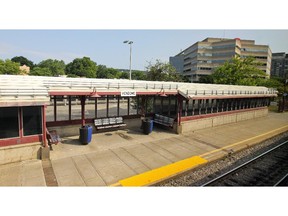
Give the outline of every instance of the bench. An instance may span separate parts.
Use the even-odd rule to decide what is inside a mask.
[[[174,120],[174,118],[172,118],[158,114],[155,114],[154,118],[154,122],[158,124],[159,124],[169,127],[173,128]]]
[[[123,120],[123,117],[110,117],[108,118],[102,118],[94,119],[94,123],[95,127],[97,130],[101,129],[112,128],[124,126],[126,126],[126,125]]]
[[[61,143],[61,139],[59,135],[58,135],[56,130],[53,130],[49,131],[46,127],[46,133],[49,146],[50,145],[55,144],[57,145],[60,141]]]

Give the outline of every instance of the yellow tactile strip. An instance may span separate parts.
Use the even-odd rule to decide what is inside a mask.
[[[204,163],[205,163],[209,162],[207,160],[198,156],[193,156],[193,157],[176,162],[156,169],[152,170],[121,180],[117,183],[110,186],[141,186],[150,185],[154,183],[156,183],[167,178],[185,171]]]
[[[268,136],[272,137],[273,136],[284,132],[288,130],[288,126],[284,126],[279,128],[278,128],[256,136],[232,144],[203,154],[199,156],[194,156],[190,158],[180,161],[152,170],[121,180],[114,184],[109,186],[144,186],[153,184],[173,176],[180,173],[184,172],[197,166],[209,162],[205,159],[203,157],[207,156],[222,150],[250,142],[256,141],[258,139],[264,138]]]

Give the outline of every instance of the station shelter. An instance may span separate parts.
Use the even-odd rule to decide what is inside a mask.
[[[174,119],[172,128],[176,133],[180,133],[205,127],[210,127],[239,120],[263,116],[267,113],[271,98],[276,97],[278,91],[264,87],[208,84],[152,81],[145,81],[118,79],[98,79],[82,78],[48,77],[5,75],[0,75],[0,147],[15,146],[20,144],[37,143],[47,148],[46,128],[57,129],[62,136],[70,136],[79,134],[79,127],[88,124],[93,125],[95,119],[111,117],[123,117],[129,127],[129,121],[140,122],[141,117],[148,117],[153,118],[155,114]]]

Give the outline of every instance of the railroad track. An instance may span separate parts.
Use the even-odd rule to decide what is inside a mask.
[[[236,167],[231,170],[224,173],[212,179],[201,185],[202,186],[288,186],[288,140],[279,144],[273,148],[250,160]]]

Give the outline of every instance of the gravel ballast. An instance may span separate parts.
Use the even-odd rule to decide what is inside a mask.
[[[166,186],[171,187],[182,186],[201,186],[210,179],[223,173],[253,158],[279,143],[284,141],[288,139],[288,132],[286,132],[254,145],[238,152],[229,155],[221,159],[212,162],[197,169],[194,169],[190,171],[185,172],[185,173],[165,181],[157,184],[154,186]]]

